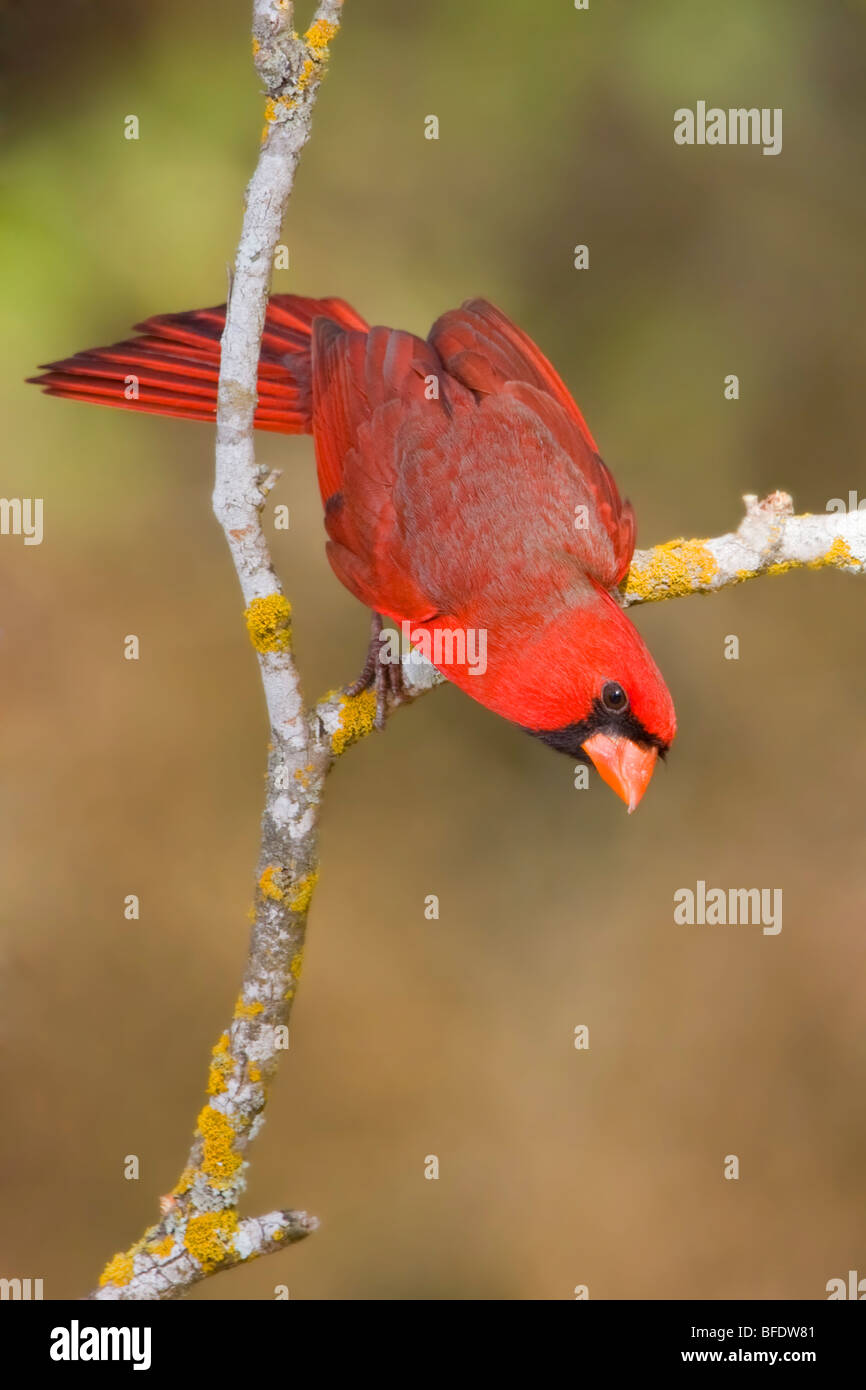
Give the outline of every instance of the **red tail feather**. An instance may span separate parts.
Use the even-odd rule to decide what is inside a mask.
[[[82,352],[63,360],[46,365],[42,375],[29,379],[50,395],[126,409],[211,422],[215,420],[221,337],[226,322],[224,306],[154,317],[135,327],[142,335],[113,345]],[[269,301],[258,371],[256,429],[290,434],[311,432],[310,348],[313,319],[324,316],[345,328],[367,330],[367,324],[346,302],[336,298],[315,299],[291,295],[274,295]]]

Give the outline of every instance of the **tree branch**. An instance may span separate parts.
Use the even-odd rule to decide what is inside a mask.
[[[737,531],[716,539],[692,540],[677,539],[647,551],[636,551],[620,595],[624,607],[692,594],[712,592],[767,574],[780,574],[796,568],[832,568],[860,574],[866,570],[866,511],[796,515],[789,494],[776,492],[760,502],[754,494],[745,496],[746,514]]]
[[[317,1226],[315,1219],[301,1212],[276,1212],[255,1220],[239,1221],[236,1207],[245,1185],[246,1150],[262,1125],[267,1085],[288,1039],[288,1018],[301,968],[307,913],[317,876],[318,805],[325,776],[333,758],[330,743],[322,739],[320,722],[306,713],[292,651],[291,609],[275,572],[261,522],[268,482],[256,464],[253,437],[258,362],[275,250],[298,162],[309,136],[315,97],[339,23],[342,0],[322,0],[303,40],[293,33],[293,5],[285,0],[254,0],[252,53],[267,93],[262,150],[249,188],[223,335],[218,400],[214,512],[225,534],[244,597],[248,632],[257,655],[271,729],[267,788],[248,963],[232,1021],[213,1049],[205,1103],[183,1175],[170,1195],[162,1199],[162,1218],[128,1251],[112,1258],[92,1298],[133,1300],[175,1298],[204,1277],[301,1239]]]

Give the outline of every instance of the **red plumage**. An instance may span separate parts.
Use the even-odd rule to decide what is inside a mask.
[[[280,433],[313,433],[331,565],[342,583],[371,609],[428,634],[466,629],[487,635],[486,671],[474,670],[461,659],[436,661],[446,676],[481,703],[576,757],[589,756],[632,809],[649,779],[657,750],[666,751],[677,727],[670,695],[640,636],[611,595],[627,572],[635,544],[635,515],[620,495],[581,413],[561,379],[534,343],[502,313],[484,300],[473,300],[437,319],[426,341],[406,332],[368,325],[343,300],[274,295],[269,302],[259,368],[255,427]],[[214,420],[224,307],[149,318],[136,338],[53,363],[35,381],[53,395],[186,418]]]

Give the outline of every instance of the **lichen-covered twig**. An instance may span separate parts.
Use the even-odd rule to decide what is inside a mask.
[[[256,464],[253,442],[257,368],[274,255],[300,155],[309,137],[315,96],[340,19],[342,0],[322,0],[303,39],[293,31],[293,5],[285,0],[254,0],[252,52],[267,93],[262,150],[249,188],[223,337],[218,402],[214,511],[224,531],[244,596],[248,632],[257,654],[271,730],[266,800],[248,964],[232,1021],[213,1049],[207,1093],[186,1167],[173,1192],[162,1200],[162,1216],[130,1250],[111,1259],[91,1297],[103,1299],[162,1299],[176,1297],[207,1276],[300,1239],[316,1227],[315,1219],[299,1212],[276,1212],[256,1220],[239,1220],[237,1206],[243,1189],[247,1149],[261,1125],[269,1080],[287,1040],[288,1017],[300,973],[307,913],[316,878],[318,802],[333,752],[318,719],[305,712],[292,651],[291,610],[274,570],[261,522],[267,480]]]
[[[792,499],[787,493],[776,492],[760,502],[754,495],[745,496],[746,514],[736,531],[714,539],[670,541],[647,551],[636,551],[620,595],[624,606],[692,594],[711,592],[766,574],[780,574],[796,568],[833,568],[854,573],[866,572],[866,511],[856,510],[795,516]]]

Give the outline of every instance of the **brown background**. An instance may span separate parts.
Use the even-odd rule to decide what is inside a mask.
[[[292,1204],[318,1213],[322,1230],[298,1248],[209,1282],[196,1297],[261,1298],[286,1282],[294,1298],[569,1298],[579,1282],[596,1298],[823,1297],[828,1278],[866,1269],[863,793],[866,763],[862,580],[807,572],[637,614],[676,699],[682,733],[634,818],[600,783],[575,792],[569,764],[448,688],[422,701],[347,756],[330,781],[322,835],[323,869],[287,1056],[253,1157],[247,1211]],[[209,1048],[230,1013],[243,962],[268,731],[234,577],[210,509],[212,430],[46,400],[20,381],[38,362],[120,337],[143,315],[221,301],[261,122],[244,5],[199,0],[134,9],[99,0],[70,5],[37,40],[20,6],[4,6],[2,495],[45,497],[44,545],[0,538],[2,1035],[0,1274],[44,1278],[47,1297],[83,1294],[110,1254],[135,1240],[178,1175],[201,1098]],[[864,19],[861,6],[765,0],[591,5],[349,3],[285,228],[293,264],[275,288],[345,296],[371,319],[424,332],[439,312],[475,293],[493,298],[537,339],[569,382],[640,521],[640,544],[735,527],[744,491],[791,490],[801,511],[866,485],[862,464]],[[273,500],[291,506],[292,528],[273,543],[296,613],[297,648],[309,697],[356,674],[368,619],[327,568],[309,441],[262,436],[260,457],[286,470]],[[784,152],[675,147],[673,110],[697,102],[784,108]],[[674,926],[673,891],[701,879],[718,886],[783,888],[784,930]],[[572,270],[574,243],[590,244],[591,270]],[[141,922],[124,921],[123,897],[141,894]],[[122,660],[122,637],[140,635],[141,661]],[[122,1180],[127,1153],[141,1156],[141,1181]],[[727,372],[740,374],[741,400],[722,399]],[[427,893],[441,896],[440,922],[423,919]],[[722,1179],[727,1153],[740,1155],[740,1181]],[[726,634],[740,636],[740,661],[722,659]],[[127,113],[141,120],[138,143],[121,138]],[[426,1154],[440,1156],[440,1181],[423,1180]],[[590,1026],[590,1051],[572,1048],[577,1023]],[[427,113],[441,120],[438,143],[422,138]]]

